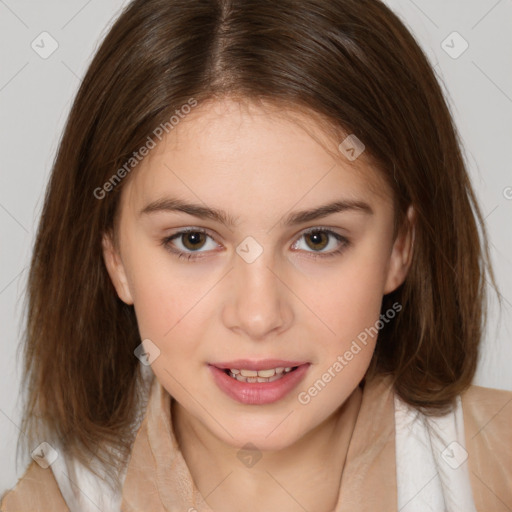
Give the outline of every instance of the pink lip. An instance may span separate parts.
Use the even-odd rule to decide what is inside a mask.
[[[299,383],[305,376],[310,365],[309,363],[298,363],[289,361],[275,360],[269,360],[254,362],[239,360],[220,365],[208,365],[211,371],[215,382],[221,391],[233,399],[240,403],[248,405],[258,405],[269,404],[280,400],[290,393]],[[283,377],[272,382],[251,383],[238,381],[227,374],[224,370],[230,368],[239,368],[251,370],[255,370],[268,369],[278,367],[297,367],[296,369],[288,373]]]

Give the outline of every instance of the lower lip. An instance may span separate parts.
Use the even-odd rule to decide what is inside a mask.
[[[294,371],[289,372],[283,377],[272,382],[254,383],[241,382],[226,374],[225,371],[211,365],[209,365],[216,383],[221,390],[230,397],[243,404],[254,405],[260,405],[272,403],[279,401],[291,392],[299,383],[304,377],[309,367],[309,363],[298,366]]]

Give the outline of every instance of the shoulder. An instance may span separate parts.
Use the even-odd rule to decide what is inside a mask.
[[[461,396],[464,421],[464,426],[470,478],[476,504],[478,510],[486,510],[507,511],[512,504],[512,391],[508,391],[476,386],[470,386]]]
[[[465,427],[466,438],[471,442],[474,441],[491,444],[499,440],[503,441],[512,439],[511,420],[512,422],[512,391],[501,390],[477,386],[470,386],[461,396]]]
[[[18,481],[14,488],[6,491],[0,498],[0,512],[69,512],[56,481],[50,468],[44,469],[34,461],[28,467],[24,474]]]

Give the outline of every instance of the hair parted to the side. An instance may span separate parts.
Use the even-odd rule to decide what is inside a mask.
[[[140,364],[133,351],[141,343],[134,311],[117,297],[103,263],[101,235],[112,230],[120,194],[129,175],[99,200],[94,194],[128,161],[160,124],[164,123],[193,97],[198,103],[228,95],[252,101],[266,101],[319,114],[333,127],[361,139],[393,190],[399,227],[410,203],[416,212],[414,255],[411,269],[403,286],[383,299],[383,312],[399,301],[403,311],[381,331],[367,378],[380,373],[391,373],[398,394],[409,403],[431,413],[442,411],[473,381],[485,314],[485,274],[494,282],[490,266],[484,226],[465,168],[457,134],[439,84],[423,52],[397,16],[377,0],[138,0],[129,4],[108,33],[88,69],[69,116],[52,171],[30,267],[24,363],[27,399],[22,429],[33,444],[37,419],[60,439],[69,453],[85,464],[93,453],[114,469],[127,460],[133,439],[129,432],[134,419]],[[110,454],[103,447],[115,446],[119,456]]]

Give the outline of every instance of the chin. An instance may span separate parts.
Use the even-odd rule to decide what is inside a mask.
[[[234,436],[232,437],[223,430],[215,426],[216,436],[220,437],[222,441],[237,449],[243,448],[249,443],[253,445],[260,451],[279,451],[287,448],[295,443],[306,432],[300,432],[292,425],[290,425],[285,419],[290,412],[285,412],[279,419],[275,419],[264,421],[260,421],[257,426],[253,423],[248,427],[247,421],[225,424],[226,430]]]

